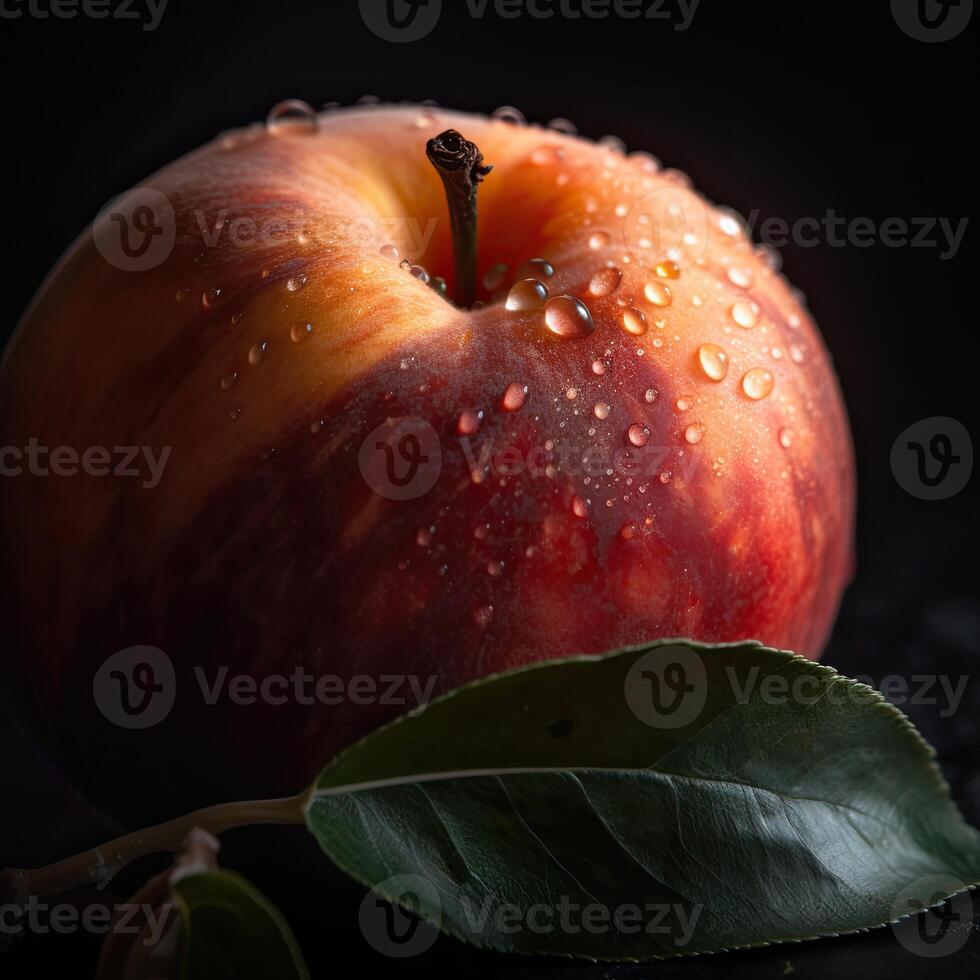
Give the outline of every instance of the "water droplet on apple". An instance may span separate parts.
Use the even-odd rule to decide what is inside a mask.
[[[569,135],[573,135],[577,133],[577,128],[568,118],[558,117],[549,121],[547,128]]]
[[[591,313],[582,301],[570,295],[563,295],[551,298],[545,306],[545,323],[549,331],[558,338],[565,340],[579,339],[590,335],[595,328]]]
[[[747,288],[751,286],[754,278],[751,270],[734,267],[728,268],[727,276],[730,281],[735,285],[741,288]]]
[[[667,279],[678,279],[680,276],[680,269],[677,263],[671,260],[663,260],[656,265],[654,270],[657,276]]]
[[[737,237],[741,229],[741,225],[735,213],[729,210],[724,210],[719,213],[718,226],[722,233],[729,237]]]
[[[296,292],[304,288],[307,283],[308,279],[307,275],[301,273],[300,275],[287,279],[286,286],[287,290],[291,292]]]
[[[491,115],[493,119],[515,125],[525,125],[526,121],[525,117],[521,111],[513,106],[506,105],[495,109]]]
[[[397,262],[400,260],[400,254],[398,248],[394,245],[389,243],[380,247],[379,254],[384,258]]]
[[[658,478],[661,484],[665,485],[669,484],[671,479],[672,475],[671,471],[667,470],[660,473]]]
[[[457,420],[456,429],[457,434],[466,436],[475,434],[480,429],[484,415],[483,411],[464,410],[459,416]]]
[[[250,365],[257,365],[263,358],[268,348],[268,341],[255,344],[249,349],[248,356],[248,361]]]
[[[416,537],[416,543],[421,547],[426,548],[431,544],[433,536],[433,529],[424,527],[418,530]]]
[[[474,619],[476,623],[480,628],[487,628],[493,619],[494,608],[491,604],[477,609],[474,613]]]
[[[783,428],[779,430],[778,439],[780,446],[784,448],[788,448],[792,445],[793,439],[793,432],[788,428]]]
[[[587,517],[588,513],[588,506],[581,496],[575,495],[572,500],[571,508],[573,513],[576,517],[583,518]]]
[[[565,396],[567,400],[575,400],[578,396],[578,391],[575,387],[570,387],[565,391]]]
[[[210,309],[217,305],[220,300],[222,292],[220,288],[208,288],[202,292],[201,299],[201,304],[204,309]]]
[[[659,394],[657,390],[653,388],[648,388],[644,394],[644,398],[647,403],[653,403],[657,399]]]
[[[721,381],[726,377],[729,366],[729,359],[726,351],[721,346],[711,343],[704,343],[698,349],[698,359],[704,374],[710,379],[717,382]]]
[[[594,406],[593,410],[596,417],[601,420],[607,419],[611,410],[607,402],[597,402]]]
[[[619,287],[622,277],[622,273],[617,267],[607,267],[596,272],[590,281],[588,290],[591,295],[598,297],[610,295]]]
[[[649,437],[649,429],[638,423],[634,423],[627,428],[626,437],[628,442],[634,446],[640,448],[647,444]]]
[[[182,289],[178,289],[175,295],[175,300],[179,303],[185,300],[189,293],[189,289],[185,288],[180,288]]]
[[[672,300],[671,290],[666,284],[656,281],[648,281],[644,287],[644,295],[647,300],[654,305],[660,307],[665,307],[669,306]]]
[[[499,263],[490,267],[483,276],[483,284],[486,289],[491,292],[495,291],[502,283],[507,272],[508,268],[506,264]]]
[[[609,234],[603,231],[599,231],[591,234],[588,240],[589,247],[594,250],[598,250],[608,246],[611,240]]]
[[[518,411],[524,404],[529,390],[527,385],[516,382],[511,382],[506,389],[502,397],[501,406],[505,411]]]
[[[603,147],[612,153],[625,154],[627,150],[625,142],[620,138],[610,134],[601,137],[598,141],[599,145]]]
[[[691,396],[682,395],[675,400],[675,409],[680,412],[684,412],[690,409],[692,403],[690,397]]]
[[[555,271],[553,265],[545,259],[541,258],[534,258],[523,262],[517,267],[515,275],[515,280],[530,278],[543,279],[549,278],[553,276]]]
[[[316,132],[318,125],[315,110],[307,102],[297,99],[289,99],[277,103],[269,112],[266,118],[266,130],[271,135],[279,135],[285,132]]]
[[[742,389],[747,396],[754,400],[759,400],[768,396],[774,387],[774,378],[771,372],[764,368],[756,367],[746,372],[742,379]]]
[[[759,308],[757,304],[750,300],[739,300],[733,304],[730,310],[730,314],[733,321],[739,326],[748,329],[755,327],[757,325],[759,316]]]
[[[298,343],[307,339],[313,333],[313,327],[311,323],[294,324],[290,332],[291,341]]]
[[[595,359],[592,364],[592,370],[594,374],[600,376],[605,374],[605,367],[601,360]]]
[[[646,316],[640,311],[634,308],[629,308],[623,312],[623,326],[628,333],[638,336],[645,334],[648,328]]]
[[[686,427],[684,437],[687,443],[692,444],[696,444],[701,441],[705,432],[705,427],[700,423],[692,423]]]
[[[229,412],[229,418],[231,421],[235,421],[241,416],[243,409],[239,406],[232,408]]]
[[[628,522],[622,525],[619,531],[619,536],[624,540],[630,540],[636,535],[636,529],[633,524]]]
[[[486,569],[488,574],[494,577],[498,577],[503,573],[505,563],[502,561],[491,561],[487,563]]]
[[[239,375],[237,371],[231,371],[222,376],[220,383],[222,390],[229,390],[234,387],[238,380]]]
[[[509,311],[520,312],[538,309],[544,305],[548,295],[547,287],[537,279],[527,278],[518,281],[513,285],[508,293],[505,303],[505,308]]]
[[[557,163],[561,162],[564,158],[564,150],[560,147],[553,145],[543,145],[532,151],[531,158],[531,162],[536,165],[540,166]]]

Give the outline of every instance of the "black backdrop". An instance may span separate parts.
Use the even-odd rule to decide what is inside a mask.
[[[106,200],[224,128],[262,118],[271,104],[286,97],[349,103],[368,93],[388,100],[425,99],[478,112],[513,103],[535,122],[566,115],[589,137],[611,133],[689,173],[702,192],[743,212],[788,219],[836,213],[846,218],[946,218],[954,225],[973,214],[976,22],[954,40],[925,44],[900,29],[887,4],[701,1],[687,31],[657,20],[471,17],[464,0],[446,0],[439,26],[417,43],[393,44],[368,31],[353,1],[170,0],[155,31],[128,20],[0,18],[0,85],[3,123],[0,324],[9,333],[50,266]],[[825,660],[851,675],[971,674],[959,711],[943,718],[942,703],[904,706],[932,741],[968,819],[980,822],[980,771],[975,760],[980,624],[976,479],[950,500],[929,503],[901,489],[888,464],[891,445],[905,426],[926,417],[951,415],[977,434],[976,229],[970,225],[954,257],[935,247],[790,244],[780,250],[787,275],[807,296],[836,360],[853,423],[859,470],[859,567]],[[359,935],[356,914],[362,890],[338,878],[298,881],[291,862],[306,853],[304,840],[279,830],[228,834],[226,862],[249,872],[287,910],[319,976],[353,958],[402,971],[540,975],[561,971],[579,976],[651,975],[651,967],[605,969],[480,955],[441,938],[427,955],[399,965],[376,954]],[[0,819],[0,864],[49,859],[96,840],[108,828],[39,756],[6,705],[0,716],[5,761]],[[658,965],[655,971],[670,976],[779,976],[791,966],[797,976],[924,975],[930,962],[909,955],[886,930],[873,935]],[[26,976],[64,956],[77,976],[89,976],[94,939],[78,936],[25,941],[0,961],[0,974]],[[977,968],[979,945],[973,941],[940,965],[958,975]],[[27,9],[26,1],[6,0],[6,9]]]

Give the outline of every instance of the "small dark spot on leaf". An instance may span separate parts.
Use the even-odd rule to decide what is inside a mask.
[[[555,738],[563,738],[569,735],[572,731],[574,727],[573,721],[569,719],[560,719],[548,724],[547,729],[550,735]]]

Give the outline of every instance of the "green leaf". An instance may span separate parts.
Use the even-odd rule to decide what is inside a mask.
[[[171,891],[180,911],[182,923],[182,952],[181,975],[186,980],[269,980],[308,980],[309,974],[298,946],[287,924],[277,909],[243,877],[228,871],[208,871],[186,875],[170,885]]]
[[[980,835],[961,819],[927,745],[903,715],[877,692],[812,661],[751,643],[705,646],[686,641],[665,641],[608,655],[549,662],[483,679],[399,719],[345,751],[321,773],[307,810],[307,824],[333,862],[395,904],[410,907],[451,935],[497,951],[572,955],[598,959],[644,959],[819,937],[875,927],[935,904],[980,880]]]

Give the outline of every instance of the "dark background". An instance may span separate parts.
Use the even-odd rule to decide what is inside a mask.
[[[11,331],[48,269],[108,199],[224,129],[259,119],[282,97],[348,104],[369,93],[387,100],[423,100],[487,113],[502,104],[516,105],[534,122],[567,115],[590,138],[611,133],[689,173],[704,194],[741,212],[793,219],[835,211],[848,218],[971,217],[974,185],[976,21],[956,40],[934,45],[913,40],[897,27],[887,4],[702,1],[686,33],[659,21],[470,18],[462,0],[446,0],[440,25],[426,39],[405,45],[381,41],[365,27],[352,1],[170,0],[158,29],[147,33],[132,21],[0,19],[0,82],[3,116],[0,331]],[[786,274],[806,295],[836,360],[853,425],[859,472],[858,572],[824,661],[851,675],[971,674],[959,711],[944,719],[942,703],[902,705],[932,742],[968,820],[980,823],[980,771],[976,759],[980,623],[976,478],[953,499],[928,503],[905,493],[888,465],[891,445],[906,426],[928,416],[952,416],[977,433],[976,229],[970,225],[956,258],[940,259],[940,248],[791,246],[781,249]],[[442,937],[426,956],[400,964],[377,955],[358,933],[357,910],[364,890],[334,875],[315,885],[297,883],[294,867],[307,860],[306,842],[291,832],[264,830],[227,834],[224,863],[244,870],[285,910],[318,976],[352,959],[366,967],[432,974],[609,977],[783,976],[918,976],[933,968],[980,975],[978,928],[962,951],[934,964],[907,953],[890,932],[646,966],[614,968],[485,956]],[[85,804],[32,746],[5,699],[0,702],[0,738],[4,759],[0,816],[0,864],[28,864],[63,856],[110,833],[112,826]],[[24,977],[69,961],[73,976],[88,977],[97,943],[89,936],[29,938],[0,960],[0,974]]]

